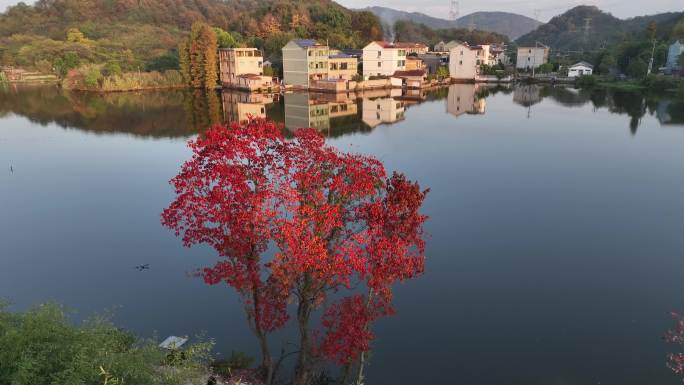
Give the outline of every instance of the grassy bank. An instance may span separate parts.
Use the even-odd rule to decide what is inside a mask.
[[[182,88],[186,86],[179,71],[175,70],[169,70],[162,72],[131,72],[123,73],[118,69],[100,65],[87,65],[70,71],[62,82],[62,86],[66,89],[73,90],[107,92],[133,91],[178,88]]]
[[[596,76],[584,76],[578,79],[576,85],[581,88],[602,88],[617,91],[652,93],[666,93],[678,96],[684,96],[684,80],[674,78],[670,76],[656,75],[650,75],[641,79],[636,79],[620,80],[612,78]]]
[[[28,385],[77,384],[121,384],[140,385],[171,384],[184,385],[205,383],[211,343],[193,345],[183,350],[183,355],[158,348],[157,341],[138,339],[116,327],[105,318],[97,318],[76,326],[69,323],[63,308],[55,304],[42,305],[22,313],[9,312],[6,305],[0,304],[0,384]]]

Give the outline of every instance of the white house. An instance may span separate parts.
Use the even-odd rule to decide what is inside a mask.
[[[450,49],[449,60],[449,69],[450,77],[457,80],[475,80],[479,71],[479,66],[487,63],[482,61],[485,56],[484,51],[481,46],[471,46],[466,43],[460,43]]]
[[[521,69],[528,69],[537,68],[542,65],[548,63],[550,50],[549,47],[539,44],[535,47],[519,47],[517,53],[517,59],[516,68]]]
[[[593,65],[587,62],[581,61],[569,67],[568,72],[568,77],[572,78],[581,76],[586,75],[593,75]]]
[[[451,48],[452,48],[456,46],[461,43],[452,39],[450,42],[446,43],[443,41],[438,42],[440,43],[435,44],[434,49],[435,52],[449,52]]]
[[[373,41],[363,48],[362,54],[363,72],[363,77],[376,76],[391,76],[397,71],[405,71],[407,51],[402,44],[383,41]]]
[[[667,61],[665,66],[670,69],[676,68],[680,66],[678,61],[680,56],[684,53],[684,38],[677,40],[669,47]]]

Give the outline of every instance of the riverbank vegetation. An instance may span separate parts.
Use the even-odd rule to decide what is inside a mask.
[[[41,305],[25,312],[10,312],[5,304],[0,304],[0,383],[18,385],[86,384],[174,385],[205,384],[211,343],[203,343],[190,346],[183,350],[182,356],[159,348],[154,340],[140,339],[116,327],[106,318],[98,317],[75,327],[68,320],[68,315],[62,307],[55,304]]]

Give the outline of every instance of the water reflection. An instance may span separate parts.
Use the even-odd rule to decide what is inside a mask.
[[[487,111],[488,99],[511,97],[512,102],[527,109],[527,118],[533,118],[536,106],[549,101],[563,107],[580,108],[590,104],[594,111],[606,110],[613,114],[629,116],[628,126],[632,135],[636,134],[644,115],[655,116],[662,126],[684,126],[684,100],[670,99],[630,92],[602,90],[583,90],[564,87],[532,85],[498,86],[479,84],[459,84],[432,90],[376,90],[359,93],[325,94],[308,93],[252,94],[229,91],[218,93],[200,91],[170,90],[155,92],[138,92],[105,94],[68,92],[53,86],[28,87],[6,86],[0,89],[0,115],[17,114],[42,125],[54,123],[62,127],[102,133],[125,133],[147,137],[187,137],[203,131],[211,124],[232,121],[245,122],[249,116],[266,118],[280,123],[291,132],[301,127],[313,127],[332,137],[358,132],[368,132],[379,126],[398,123],[410,117],[409,109],[417,104],[444,101],[446,112],[456,118],[466,115],[484,115]]]

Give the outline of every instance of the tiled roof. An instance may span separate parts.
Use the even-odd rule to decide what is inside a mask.
[[[312,39],[296,39],[292,41],[299,46],[303,48],[307,48],[317,46],[322,46],[316,40]]]
[[[570,68],[578,66],[584,66],[586,67],[593,68],[593,65],[585,61],[580,61],[580,62],[573,64]]]
[[[395,77],[405,77],[424,76],[425,74],[425,70],[419,69],[417,70],[396,71],[393,75]]]

